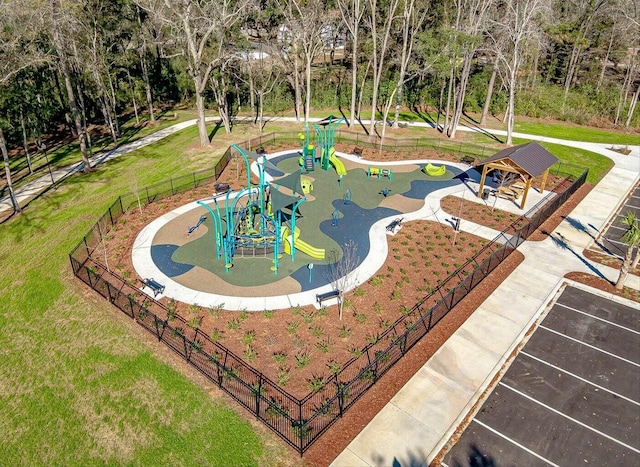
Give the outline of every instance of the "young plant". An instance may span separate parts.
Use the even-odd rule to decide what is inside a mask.
[[[287,358],[287,354],[281,351],[273,353],[273,357],[276,363],[279,363],[277,364],[281,365],[285,363]]]
[[[331,349],[331,343],[329,338],[328,337],[316,343],[316,347],[323,353],[328,353]]]
[[[309,365],[310,361],[310,357],[307,351],[299,353],[295,356],[296,364],[296,368],[300,369],[305,367]]]
[[[255,340],[255,331],[251,330],[245,332],[241,340],[243,344],[249,346],[253,344]]]

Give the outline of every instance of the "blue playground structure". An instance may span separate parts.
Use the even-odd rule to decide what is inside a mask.
[[[267,160],[266,154],[257,154],[232,145],[245,161],[247,174],[247,186],[238,192],[228,191],[223,194],[213,197],[213,205],[209,202],[200,201],[196,202],[207,209],[211,215],[215,237],[216,258],[224,261],[226,273],[232,268],[235,256],[250,257],[273,255],[273,265],[271,269],[277,274],[280,260],[283,252],[290,254],[293,262],[296,249],[319,258],[324,258],[324,250],[311,248],[308,244],[298,239],[299,231],[296,227],[296,211],[301,203],[307,200],[301,181],[301,171],[297,171],[273,181],[265,181],[265,169],[280,170]],[[257,186],[251,186],[250,158],[257,164],[259,181]],[[205,220],[203,215],[196,226],[188,228],[190,233],[194,230]]]

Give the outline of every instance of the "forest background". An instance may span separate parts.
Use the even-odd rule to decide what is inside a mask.
[[[388,127],[396,129],[401,119],[425,120],[437,126],[444,135],[453,139],[465,115],[476,114],[480,126],[501,121],[507,128],[506,145],[511,145],[515,115],[561,120],[583,125],[637,130],[639,119],[635,111],[640,85],[640,9],[636,0],[444,0],[258,0],[175,1],[155,0],[82,1],[72,0],[1,0],[0,7],[0,145],[4,160],[6,188],[13,200],[11,148],[19,148],[31,172],[30,152],[44,150],[42,135],[65,132],[76,138],[87,171],[95,133],[107,134],[117,146],[121,133],[121,116],[135,114],[136,121],[155,123],[159,110],[185,105],[197,108],[200,146],[208,146],[211,136],[205,124],[205,112],[214,112],[227,132],[231,132],[233,115],[252,115],[261,129],[264,115],[292,114],[305,122],[313,110],[339,108],[352,128],[360,118],[370,121],[362,129],[383,139]]]

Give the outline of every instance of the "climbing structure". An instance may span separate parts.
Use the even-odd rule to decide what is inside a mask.
[[[212,204],[201,201],[197,202],[209,211],[213,220],[213,227],[215,234],[217,259],[224,261],[226,273],[233,267],[234,256],[251,257],[273,255],[273,263],[272,270],[277,273],[282,252],[282,240],[286,240],[291,248],[290,253],[293,261],[295,254],[295,241],[297,236],[287,235],[288,232],[296,232],[295,222],[297,207],[306,200],[301,181],[301,172],[297,171],[274,181],[265,181],[265,169],[279,170],[267,159],[266,154],[257,154],[232,145],[245,161],[247,173],[247,186],[238,192],[229,191],[212,199]],[[251,185],[250,158],[255,162],[258,170],[259,180],[258,185]],[[287,223],[289,227],[283,231],[283,223]]]

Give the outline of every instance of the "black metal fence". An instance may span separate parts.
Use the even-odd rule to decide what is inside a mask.
[[[535,208],[537,212],[530,218],[526,215],[528,223],[511,236],[505,230],[394,323],[375,340],[364,347],[360,355],[344,363],[341,370],[324,381],[323,387],[301,399],[296,398],[199,329],[190,326],[182,316],[170,314],[163,304],[145,295],[138,287],[108,269],[101,262],[99,248],[103,238],[117,223],[120,217],[127,211],[194,188],[218,178],[232,157],[233,150],[229,147],[213,171],[196,172],[188,176],[177,178],[119,197],[70,254],[71,267],[76,276],[174,351],[274,431],[301,454],[361,397],[423,337],[567,200],[586,181],[587,171],[556,196],[550,195]],[[276,140],[277,135],[271,134],[239,144],[243,148],[254,149]]]

